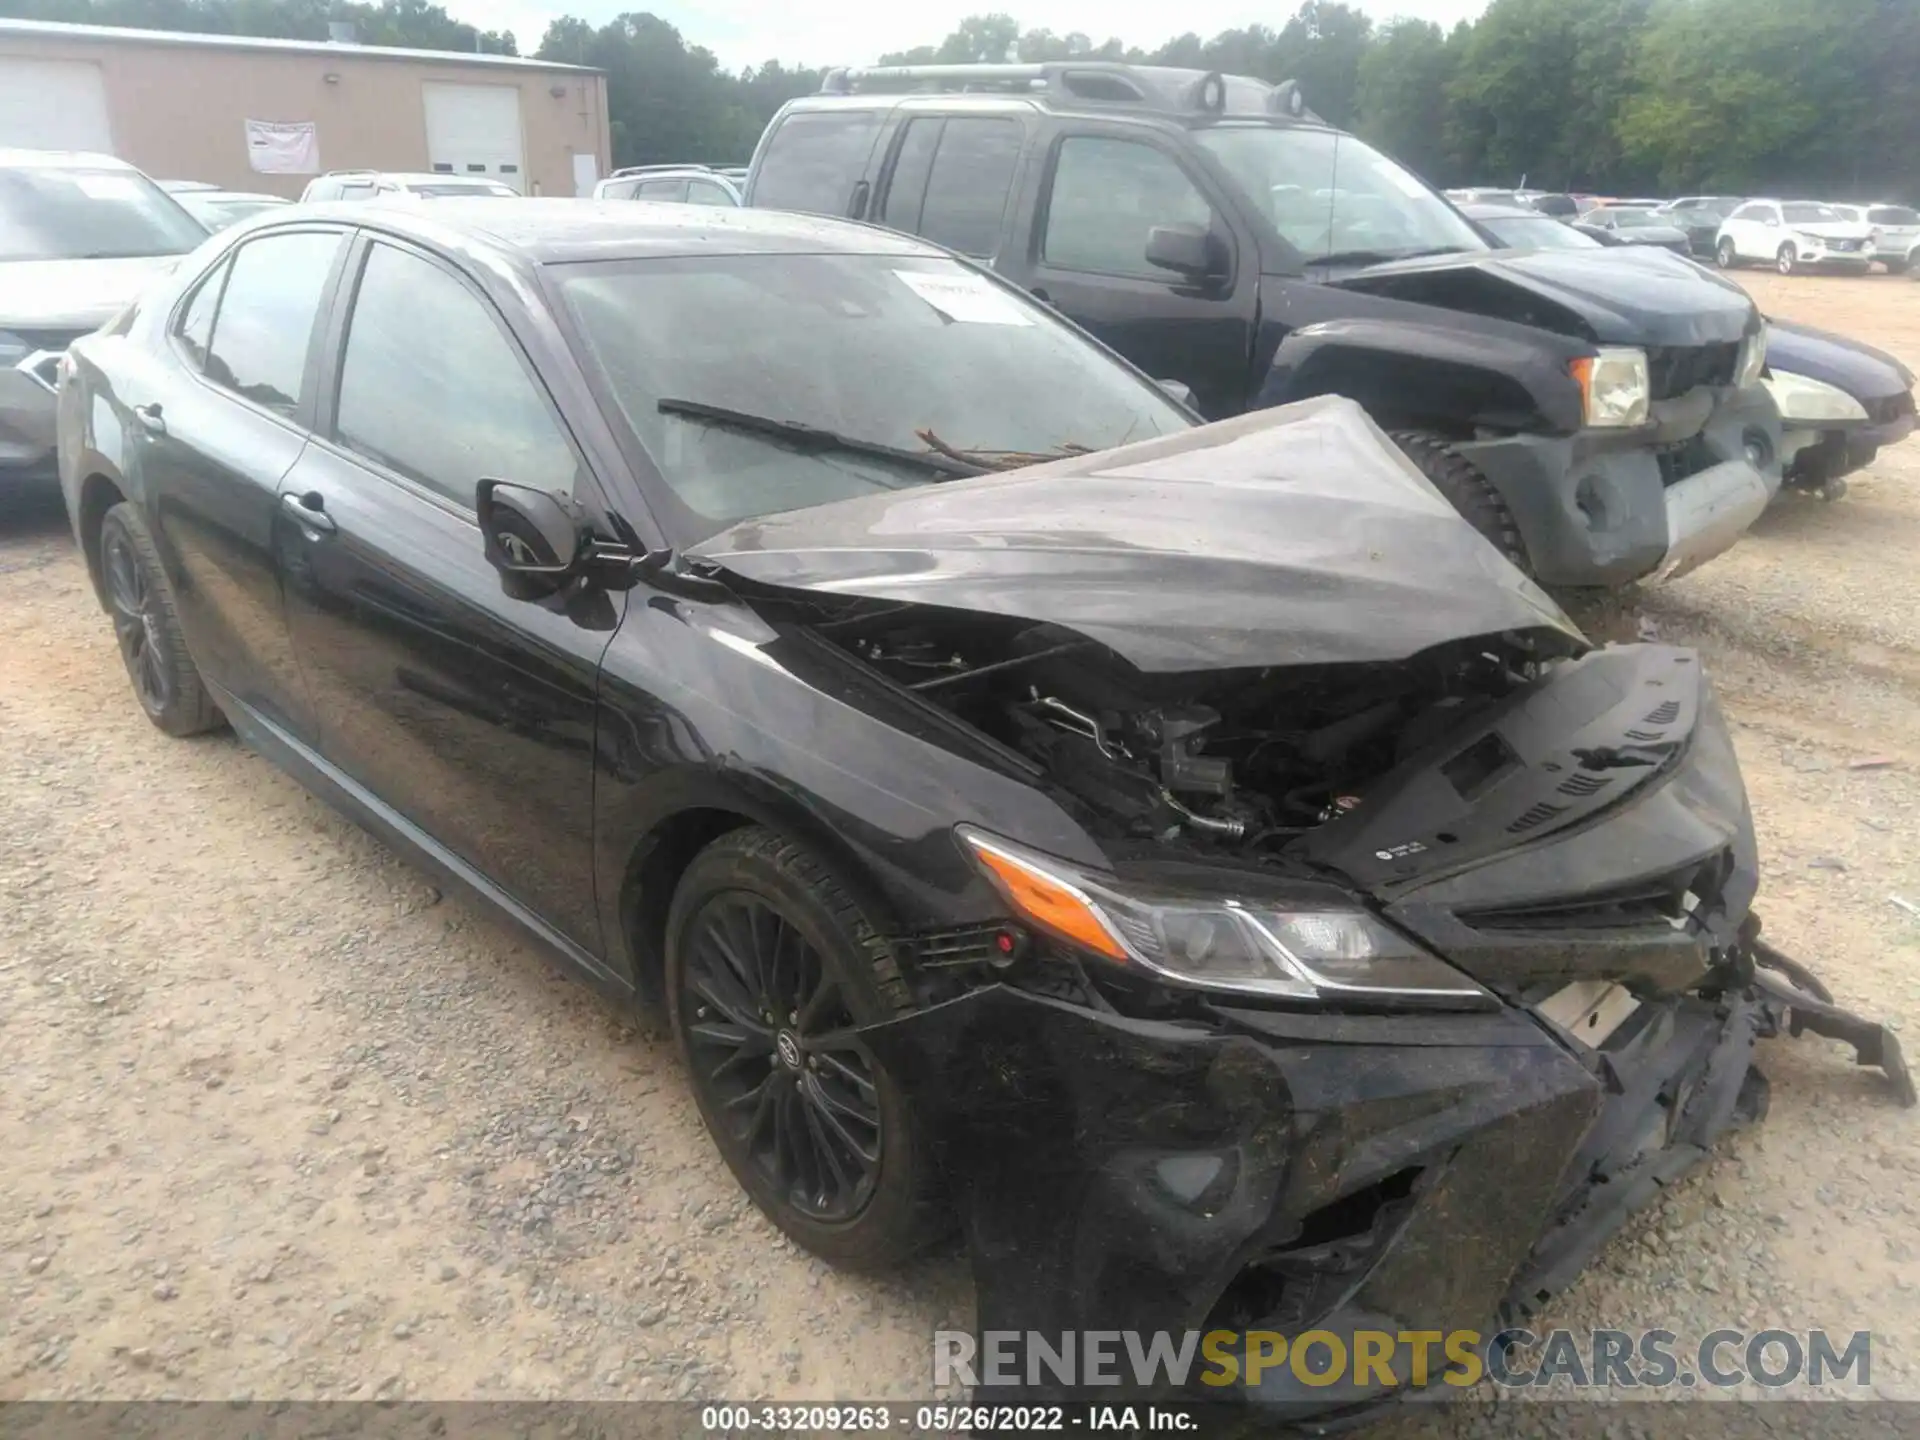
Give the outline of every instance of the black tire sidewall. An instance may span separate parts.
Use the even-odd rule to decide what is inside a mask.
[[[141,573],[151,622],[149,634],[168,681],[168,703],[157,709],[150,705],[130,669],[127,676],[137,703],[155,726],[171,736],[186,737],[217,727],[223,720],[207,692],[189,652],[178,621],[172,590],[143,517],[135,505],[124,501],[110,508],[102,521],[98,545],[103,575],[112,549],[122,544]]]
[[[724,835],[691,863],[676,888],[665,932],[665,992],[673,1036],[704,1124],[733,1175],[761,1211],[802,1247],[837,1265],[867,1269],[890,1268],[922,1250],[938,1232],[927,1203],[932,1165],[928,1138],[902,1086],[871,1056],[881,1120],[882,1147],[879,1178],[867,1204],[854,1219],[829,1225],[808,1217],[779,1196],[712,1108],[700,1082],[696,1080],[681,1008],[685,939],[710,903],[729,893],[746,893],[774,906],[803,935],[835,977],[857,1024],[874,1024],[900,1013],[871,971],[871,938],[880,931],[834,878],[835,899],[854,906],[860,920],[854,926],[795,871],[796,845],[771,831],[756,827]]]

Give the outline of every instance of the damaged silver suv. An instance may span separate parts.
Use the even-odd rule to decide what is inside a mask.
[[[1349,401],[1325,397],[1202,427],[1152,383],[1018,290],[914,238],[763,211],[449,200],[430,208],[322,207],[228,231],[123,324],[75,343],[61,405],[61,474],[75,529],[143,709],[176,735],[221,723],[432,870],[470,888],[602,987],[665,1007],[702,1115],[739,1183],[801,1245],[844,1264],[894,1263],[964,1222],[985,1330],[1478,1328],[1563,1286],[1623,1219],[1766,1103],[1755,1043],[1788,1027],[1840,1036],[1913,1098],[1896,1045],[1758,936],[1754,829],[1728,735],[1696,655],[1665,646],[1591,647]],[[1380,1400],[1385,1390],[1292,1392],[1276,1367],[1245,1400],[1326,1410]]]

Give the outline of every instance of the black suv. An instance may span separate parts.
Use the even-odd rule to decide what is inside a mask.
[[[1027,288],[1156,377],[1183,382],[1208,419],[1328,392],[1357,398],[1452,502],[1510,557],[1548,585],[1609,586],[1679,573],[1732,545],[1780,487],[1778,416],[1760,384],[1763,323],[1744,292],[1678,257],[1654,269],[1605,256],[1500,252],[1420,178],[1308,112],[1298,87],[1215,73],[1088,61],[1026,65],[921,66],[830,72],[821,93],[788,103],[760,139],[747,182],[747,204],[864,219],[934,240]]]

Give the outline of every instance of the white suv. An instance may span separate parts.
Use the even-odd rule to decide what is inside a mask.
[[[1721,224],[1716,241],[1716,257],[1721,267],[1730,269],[1743,262],[1771,262],[1783,276],[1808,267],[1831,266],[1865,272],[1871,259],[1870,226],[1850,219],[1833,206],[1815,202],[1759,199],[1742,204]]]
[[[1914,260],[1916,249],[1920,249],[1920,211],[1893,202],[1872,202],[1864,205],[1842,204],[1832,207],[1852,219],[1869,226],[1870,254],[1894,274],[1903,273]]]

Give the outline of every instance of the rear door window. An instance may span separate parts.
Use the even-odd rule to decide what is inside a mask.
[[[173,332],[180,346],[191,359],[196,369],[204,370],[216,311],[229,262],[223,260],[212,272],[202,279],[185,308],[178,315]]]
[[[639,182],[633,197],[640,200],[680,202],[687,198],[687,182],[685,178],[663,178]]]
[[[890,228],[913,234],[918,232],[934,155],[945,120],[938,117],[921,117],[910,120],[896,150],[887,186],[882,222]]]
[[[733,194],[723,186],[715,182],[696,178],[688,182],[688,192],[686,198],[690,203],[715,207],[736,208],[738,203]]]
[[[774,132],[760,161],[751,199],[756,207],[841,216],[849,215],[855,190],[862,178],[882,119],[879,110],[837,110],[790,114]]]
[[[204,367],[207,378],[276,413],[292,417],[306,398],[304,387],[313,327],[345,237],[337,232],[295,232],[267,236],[242,244],[234,255],[214,319]]]
[[[934,153],[917,232],[926,238],[972,257],[991,257],[998,247],[1004,209],[1025,134],[1017,120],[1003,118],[963,117],[947,119]]]

